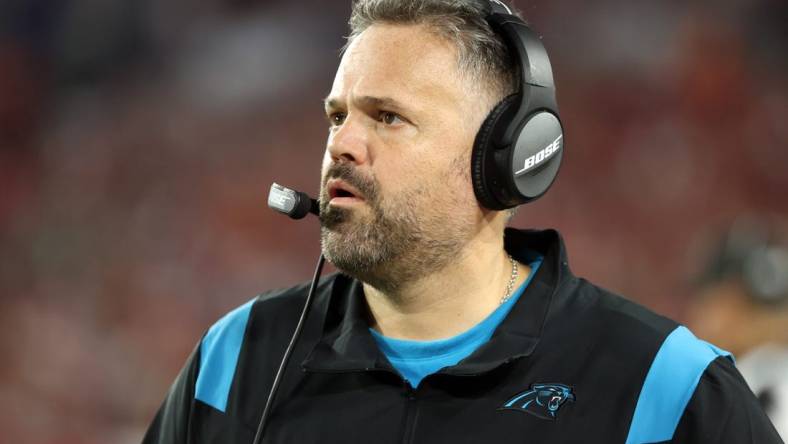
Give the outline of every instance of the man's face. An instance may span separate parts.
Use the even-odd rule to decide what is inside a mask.
[[[326,103],[330,129],[322,169],[321,200],[322,243],[325,256],[340,269],[369,283],[391,286],[440,269],[460,254],[463,246],[474,236],[484,216],[474,197],[469,175],[472,143],[485,114],[477,88],[458,71],[455,48],[420,25],[375,24],[355,39],[344,54]]]

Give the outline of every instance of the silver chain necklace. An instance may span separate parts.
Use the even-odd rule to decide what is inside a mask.
[[[513,288],[518,276],[518,270],[517,263],[511,255],[507,255],[511,263],[512,267],[511,275],[504,295],[500,301],[500,305],[504,304],[504,303],[510,299]]]

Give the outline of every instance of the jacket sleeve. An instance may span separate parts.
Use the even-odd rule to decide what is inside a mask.
[[[671,442],[676,443],[770,444],[784,443],[761,407],[758,401],[730,359],[719,357],[711,362],[703,374],[693,395],[682,416]]]
[[[183,444],[187,443],[190,419],[194,402],[194,390],[200,362],[200,346],[198,345],[192,353],[171,387],[162,405],[156,414],[142,442],[144,444]]]

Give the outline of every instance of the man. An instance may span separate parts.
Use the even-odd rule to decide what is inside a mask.
[[[471,168],[474,142],[489,130],[485,118],[501,100],[523,88],[544,72],[518,72],[512,55],[486,20],[492,6],[486,1],[426,0],[360,0],[354,4],[349,41],[325,104],[330,130],[323,165],[320,209],[323,255],[344,273],[322,279],[301,335],[283,372],[270,416],[266,418],[262,442],[452,442],[689,442],[772,443],[780,440],[726,353],[694,338],[686,329],[571,275],[560,236],[555,232],[504,230],[509,214],[480,204]],[[229,314],[210,328],[171,389],[144,442],[252,442],[277,369],[307,293],[306,285],[259,297]],[[560,138],[551,135],[547,146],[532,164],[553,156]]]
[[[788,250],[778,224],[765,217],[742,217],[737,220],[714,247],[699,276],[697,291],[689,305],[688,323],[699,336],[725,347],[738,355],[737,366],[783,438],[788,437]]]

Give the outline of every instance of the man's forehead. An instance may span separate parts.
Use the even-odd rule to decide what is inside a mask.
[[[423,25],[407,25],[375,24],[368,28],[351,42],[343,56],[327,101],[342,101],[347,94],[372,100],[406,103],[422,97],[438,100],[457,100],[467,93],[467,87],[459,74],[456,48],[450,43],[431,32]]]

